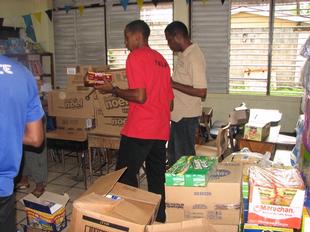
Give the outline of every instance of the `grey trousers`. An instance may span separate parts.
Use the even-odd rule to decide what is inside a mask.
[[[16,232],[16,219],[15,200],[15,196],[13,193],[11,196],[5,197],[0,197],[0,231],[3,232]]]
[[[171,166],[182,156],[186,156],[195,155],[195,134],[197,129],[199,125],[199,117],[195,117],[191,118],[183,118],[179,121],[177,122],[171,121],[170,140],[169,138],[168,148],[167,153],[168,151],[168,162],[169,166]]]
[[[33,179],[35,183],[46,183],[47,181],[48,170],[47,163],[47,150],[46,143],[44,143],[40,149],[36,149],[28,147],[24,148],[23,160],[22,171],[22,176],[27,176]]]

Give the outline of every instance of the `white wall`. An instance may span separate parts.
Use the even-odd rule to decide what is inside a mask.
[[[300,112],[301,101],[301,97],[284,97],[262,96],[233,95],[225,94],[208,94],[205,103],[204,101],[204,106],[209,106],[213,107],[214,112],[213,117],[213,121],[216,120],[227,121],[229,113],[236,107],[240,105],[241,102],[245,102],[248,108],[274,109],[279,110],[282,114],[282,119],[280,123],[282,132],[293,132]]]

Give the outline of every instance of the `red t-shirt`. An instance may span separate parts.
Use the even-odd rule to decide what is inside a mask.
[[[128,117],[123,129],[122,129],[121,134],[130,137],[144,139],[148,139],[169,140],[170,123],[170,103],[173,98],[173,93],[170,81],[170,69],[167,62],[160,53],[148,47],[145,47],[132,51],[129,55],[126,62],[126,74],[127,76],[129,89],[146,88],[146,100],[144,104],[140,104],[133,102],[129,102],[129,108]]]

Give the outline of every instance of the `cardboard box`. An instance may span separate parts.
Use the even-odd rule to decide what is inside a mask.
[[[269,136],[270,130],[270,122],[266,123],[267,122],[247,122],[249,123],[245,124],[244,131],[244,138],[250,140],[259,141],[263,141]]]
[[[180,222],[174,223],[170,223],[158,224],[148,225],[146,229],[147,232],[176,232],[174,231],[183,232],[238,232],[238,226],[234,225],[211,225],[207,220],[203,219],[191,219],[193,220],[188,220]]]
[[[97,93],[97,95],[95,103],[96,108],[98,108],[102,109],[104,116],[109,117],[127,117],[129,108],[129,102],[121,98],[113,96],[112,94],[103,94]]]
[[[67,90],[74,91],[84,91],[91,90],[92,88],[84,86],[84,79],[83,75],[79,74],[74,75],[68,76],[67,81]]]
[[[71,117],[74,118],[94,118],[94,110],[93,99],[94,95],[91,95],[89,100],[85,99],[90,92],[91,91],[77,91],[77,92],[65,90],[54,90],[48,93],[48,112],[49,116]]]
[[[303,209],[305,193],[303,182],[299,172],[296,169],[264,168],[253,166],[250,169],[249,179],[250,189],[249,200],[248,223],[257,224],[269,226],[273,226],[299,229],[301,225],[302,209]]]
[[[214,168],[217,163],[217,158],[212,158],[205,156],[182,156],[175,164],[166,171],[165,176],[165,185],[170,186],[206,186],[208,182],[210,176]]]
[[[223,162],[236,162],[246,164],[256,164],[261,162],[263,158],[264,158],[262,154],[253,152],[237,152],[231,154],[224,159]]]
[[[45,231],[49,231],[58,232],[64,229],[67,225],[66,212],[65,207],[69,199],[68,194],[61,195],[46,191],[38,198],[31,193],[27,195],[20,200],[24,204],[27,217],[27,223],[29,226],[44,230]]]
[[[88,72],[86,71],[105,71],[109,69],[110,68],[106,65],[104,64],[102,65],[93,66],[89,65],[86,65],[70,66],[66,68],[66,71],[67,75],[75,75],[79,74],[83,76]]]
[[[203,145],[195,144],[195,151],[197,156],[205,156],[214,157],[218,158],[218,152],[216,147],[208,146]]]
[[[58,129],[75,130],[83,130],[92,128],[95,126],[94,119],[90,118],[85,119],[83,118],[79,118],[61,117],[56,117],[56,124]]]
[[[108,135],[116,136],[120,136],[120,133],[125,123],[127,118],[125,117],[105,117],[103,110],[101,109],[96,108],[95,111],[95,119],[96,127],[95,129],[98,133]]]
[[[241,191],[241,187],[242,165],[235,163],[221,163],[217,165],[215,173],[211,176],[207,186],[205,187],[189,187],[169,186],[165,186],[166,196],[166,206],[167,222],[179,222],[186,219],[199,218],[206,218],[211,224],[232,225],[238,225],[240,221]]]
[[[30,227],[31,226],[21,224],[21,226],[23,230],[23,232],[46,232],[44,230]]]
[[[243,232],[294,232],[294,230],[292,229],[287,228],[273,227],[259,226],[261,225],[249,224],[245,223],[244,226]]]
[[[73,232],[96,231],[119,232],[127,231],[144,232],[146,228],[146,225],[152,223],[156,216],[161,197],[160,195],[148,192],[143,190],[119,183],[117,181],[126,169],[122,169],[108,174],[99,178],[95,182],[81,197],[74,201],[73,205],[73,209],[69,231]]]
[[[129,108],[129,102],[121,98],[113,96],[112,94],[100,94],[98,91],[95,103],[96,108],[99,108],[103,110],[104,116],[109,117],[127,117]],[[117,70],[110,70],[105,73],[113,75],[112,76],[112,82],[113,86],[116,86],[122,89],[127,89],[128,87],[128,83],[125,69],[121,69]]]
[[[119,88],[126,89],[128,88],[128,82],[126,74],[126,69],[117,69],[113,70],[110,70],[106,72],[112,75],[112,83],[114,86],[118,86]]]

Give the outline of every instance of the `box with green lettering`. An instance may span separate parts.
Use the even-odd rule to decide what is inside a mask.
[[[206,186],[208,182],[209,177],[217,163],[217,158],[210,157],[204,156],[182,156],[172,167],[168,169],[165,175],[166,183],[165,181],[166,186]]]

